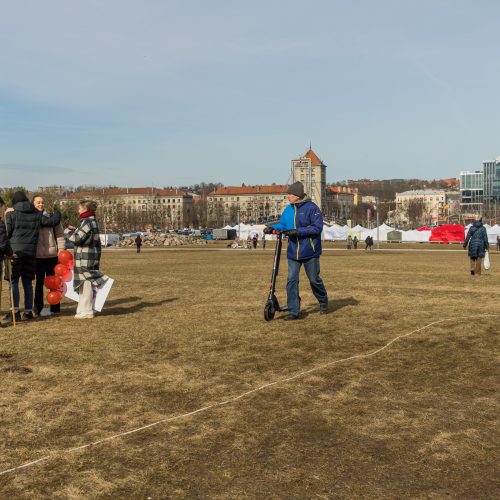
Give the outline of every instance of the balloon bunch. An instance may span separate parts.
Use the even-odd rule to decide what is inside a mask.
[[[70,281],[72,278],[72,270],[74,265],[72,253],[66,250],[61,250],[58,255],[58,259],[59,263],[55,266],[54,271],[55,275],[46,277],[44,281],[45,287],[49,289],[49,293],[47,295],[47,302],[52,305],[58,304],[61,302],[63,295],[63,290],[64,282]]]

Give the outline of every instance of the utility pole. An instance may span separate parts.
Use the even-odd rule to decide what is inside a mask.
[[[377,246],[378,250],[380,248],[379,231],[379,199],[377,196],[376,201],[376,214],[377,232]]]

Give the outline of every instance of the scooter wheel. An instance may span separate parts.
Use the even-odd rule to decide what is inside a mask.
[[[267,302],[264,309],[264,318],[266,321],[270,321],[274,318],[275,314],[275,310],[274,305],[272,302]]]

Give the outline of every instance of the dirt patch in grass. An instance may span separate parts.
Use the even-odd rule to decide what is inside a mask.
[[[498,341],[500,317],[495,315],[500,296],[498,286],[500,259],[492,253],[492,270],[482,277],[470,277],[464,253],[326,252],[320,264],[330,298],[330,314],[321,317],[304,275],[300,290],[307,317],[290,325],[279,315],[268,324],[262,318],[272,263],[272,251],[219,251],[212,249],[146,250],[139,255],[127,250],[104,253],[103,269],[116,280],[106,310],[92,321],[74,321],[74,304],[64,302],[61,317],[20,323],[16,329],[1,329],[3,354],[16,353],[14,358],[0,358],[0,416],[3,438],[0,442],[1,471],[46,456],[47,460],[22,470],[0,476],[0,491],[5,498],[147,498],[183,497],[252,498],[402,498],[498,498]],[[70,453],[66,450],[239,396],[247,391],[302,373],[299,377],[267,387],[227,404]],[[415,332],[373,356],[327,365],[334,361],[377,350],[397,336]],[[285,262],[279,281],[279,297],[284,302]],[[33,373],[21,375],[4,369],[29,366]]]

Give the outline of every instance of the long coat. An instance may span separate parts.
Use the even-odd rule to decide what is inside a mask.
[[[469,229],[466,239],[464,243],[464,247],[468,247],[468,256],[472,258],[485,258],[485,252],[489,247],[487,232],[481,221],[474,221],[473,225]]]
[[[99,287],[107,281],[108,277],[99,270],[100,259],[101,255],[101,244],[99,234],[99,229],[94,215],[81,219],[78,226],[73,232],[69,233],[68,240],[74,243],[75,247],[74,254],[74,288],[75,292],[85,281],[90,281],[92,286]]]

